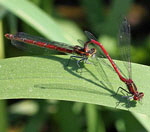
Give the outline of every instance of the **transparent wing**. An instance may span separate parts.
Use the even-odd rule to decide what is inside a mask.
[[[114,70],[111,65],[106,62],[105,59],[106,58],[107,58],[105,54],[102,52],[101,48],[97,48],[97,46],[95,45],[91,45],[95,47],[93,48],[96,48],[98,52],[96,54],[96,58],[97,62],[99,62],[98,66],[99,65],[100,66],[101,65],[100,62],[104,64],[105,66],[109,67],[109,69],[113,70],[114,72]],[[93,40],[97,41],[96,37],[91,33],[89,31],[85,31],[85,33],[89,40],[93,39]],[[90,45],[89,46],[90,48]]]
[[[79,44],[83,47],[84,47],[85,42],[83,40],[79,39],[77,40]]]
[[[97,55],[97,59],[101,61],[100,62],[111,70],[115,72],[115,71],[111,65],[110,64],[109,65],[107,61],[106,63],[106,59],[108,59],[102,55],[98,56]]]
[[[51,52],[53,51],[47,48],[40,47],[35,45],[27,44],[23,42],[12,40],[11,41],[12,45],[18,48],[19,49],[23,50],[24,51],[29,52],[35,55],[48,55],[53,53],[55,52]]]
[[[97,52],[98,55],[96,56],[100,56],[100,58],[108,58],[106,56],[101,49],[102,48],[98,48],[96,49],[100,52]],[[90,40],[92,39],[96,41],[97,41],[96,37],[91,33],[87,31],[85,31],[85,33]],[[109,69],[113,70],[114,72],[114,70],[111,65],[104,61],[106,60],[102,59],[101,59],[101,63],[102,63],[108,67],[109,67]],[[127,77],[125,75],[120,68],[116,65],[117,67],[124,77]]]
[[[121,23],[120,25],[119,32],[119,42],[120,52],[122,59],[124,62],[124,64],[126,68],[128,73],[128,77],[131,79],[132,78],[131,75],[131,67],[130,52],[130,26],[126,18],[124,18]]]
[[[101,48],[97,48],[98,47],[94,44],[90,45],[87,46],[91,47],[89,46],[95,46],[93,47],[97,49],[98,53],[97,51],[97,56],[104,57],[102,58],[106,57],[104,53],[102,52]],[[94,35],[88,31],[85,31],[85,33],[89,40],[94,39],[92,40],[98,41]]]
[[[65,43],[54,41],[50,41],[41,37],[30,35],[26,33],[22,32],[19,32],[15,35],[14,35],[16,38],[23,39],[33,40],[34,41],[46,43],[48,45],[54,45],[59,47],[68,48],[66,49],[71,49],[74,47],[70,45]],[[19,43],[15,43],[17,44],[14,43],[18,41],[16,40],[15,39],[13,43],[16,47]]]
[[[115,72],[114,68],[112,67],[112,65],[110,64],[110,62],[108,63],[108,62],[106,62],[107,57],[104,57],[103,55],[99,55],[99,56],[97,55],[100,60],[100,61],[102,64],[105,65],[107,68],[109,68],[110,70]],[[121,74],[126,78],[128,77],[123,73],[123,71],[118,67],[118,65],[115,63],[116,67],[119,69],[120,72],[121,72]],[[114,62],[115,62],[115,61]]]
[[[95,59],[92,59],[95,66],[96,70],[101,77],[104,82],[102,83],[105,84],[108,86],[109,86],[109,88],[113,89],[113,85],[112,87],[110,80],[109,82],[109,78],[108,78],[106,73],[103,67],[103,63],[106,67],[107,66],[112,70],[114,69],[106,62],[104,58],[102,58],[95,56]]]
[[[89,40],[91,40],[92,39],[97,41],[96,37],[91,33],[89,31],[85,31],[85,33]]]

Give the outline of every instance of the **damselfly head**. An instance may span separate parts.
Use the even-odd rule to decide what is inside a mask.
[[[91,49],[87,52],[90,53],[91,56],[94,57],[95,57],[96,51],[96,49],[94,48]]]
[[[13,35],[8,33],[4,35],[7,39],[10,39]]]
[[[135,93],[133,99],[139,101],[143,98],[144,94],[143,92],[138,93],[137,91],[136,95]]]

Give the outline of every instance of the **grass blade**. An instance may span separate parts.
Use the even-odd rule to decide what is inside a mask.
[[[59,41],[64,42],[69,42],[67,38],[63,35],[64,33],[60,27],[54,20],[53,18],[49,16],[45,13],[42,10],[32,3],[26,0],[11,0],[13,1],[5,0],[0,0],[0,4],[17,16],[21,19],[27,23],[42,34],[48,38]]]
[[[115,108],[117,102],[122,101],[118,107],[120,109],[129,110],[124,106],[121,105],[127,105],[127,100],[122,98],[122,94],[120,93],[116,96],[112,96],[116,91],[119,86],[124,87],[126,86],[119,80],[117,75],[107,67],[104,67],[104,69],[107,74],[108,78],[111,78],[109,83],[112,83],[113,88],[109,88],[101,77],[98,73],[94,65],[89,64],[85,64],[85,68],[83,70],[82,74],[77,72],[76,73],[77,68],[76,61],[72,60],[70,66],[66,67],[68,60],[69,56],[64,55],[64,56],[39,57],[23,57],[13,58],[2,60],[0,62],[0,99],[25,98],[35,98],[50,99],[65,100],[81,102],[87,103],[96,104],[107,106]],[[148,96],[149,90],[148,91],[149,83],[150,73],[149,67],[141,65],[135,64],[133,62],[133,79],[140,91],[144,92],[145,94],[141,104],[135,101],[131,102],[131,106],[130,110],[136,112],[143,114],[150,115],[149,107],[150,107],[149,101],[150,96]],[[116,61],[118,65],[122,68],[121,66],[122,62]]]

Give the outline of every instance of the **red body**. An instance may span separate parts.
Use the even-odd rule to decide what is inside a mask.
[[[61,52],[72,53],[73,53],[73,50],[68,49],[59,47],[54,45],[52,45],[49,43],[42,42],[38,41],[31,40],[23,38],[15,37],[15,35],[11,34],[5,34],[5,37],[9,39],[18,41],[30,44],[34,44],[40,46],[41,47],[45,47],[51,49],[57,50]]]
[[[71,46],[67,44],[59,42],[53,41],[49,41],[45,39],[40,37],[34,36],[21,32],[18,33],[14,35],[12,34],[5,34],[5,37],[11,40],[12,40],[12,44],[17,47],[22,49],[22,47],[25,48],[22,46],[26,46],[22,43],[33,45],[40,46],[38,47],[46,48],[59,51],[61,52],[73,54],[76,54],[83,57],[87,58],[95,54],[96,53],[96,49],[95,48],[89,49],[87,45],[86,48],[78,46],[79,45],[73,46]]]
[[[17,44],[14,46],[18,45],[18,41],[19,42],[21,42],[29,44],[38,46],[44,48],[42,47],[50,49],[55,50],[66,53],[74,54],[74,53],[80,56],[90,57],[91,56],[95,54],[96,53],[96,49],[92,48],[94,49],[88,49],[88,47],[86,47],[86,49],[76,45],[77,46],[73,46],[75,47],[66,44],[54,41],[48,41],[42,38],[36,37],[37,36],[32,36],[28,34],[20,32],[21,33],[15,34],[17,35],[9,34],[5,34],[5,37],[16,42],[17,42]],[[21,45],[20,43],[19,44]]]
[[[144,95],[144,93],[143,92],[139,92],[137,91],[137,87],[136,86],[132,80],[133,79],[127,79],[122,76],[121,73],[117,67],[115,63],[111,58],[106,50],[103,46],[102,44],[95,40],[92,39],[86,43],[87,46],[90,42],[91,43],[98,45],[106,56],[110,62],[114,69],[118,75],[121,81],[123,81],[126,85],[129,91],[133,96],[133,99],[136,100],[140,100]]]

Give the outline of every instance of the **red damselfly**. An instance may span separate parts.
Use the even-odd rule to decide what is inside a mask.
[[[85,43],[85,47],[88,46],[89,43],[92,43],[98,45],[102,51],[108,59],[112,66],[115,71],[119,77],[121,81],[125,83],[127,87],[128,91],[125,89],[121,87],[118,88],[117,93],[119,92],[119,89],[121,89],[128,93],[129,94],[131,95],[123,96],[129,99],[138,100],[138,101],[141,100],[144,95],[144,93],[142,92],[138,92],[137,88],[131,77],[131,65],[129,53],[128,54],[124,52],[128,52],[129,52],[129,48],[128,50],[124,49],[126,51],[120,51],[125,53],[122,54],[128,59],[128,70],[129,74],[128,78],[124,77],[124,74],[122,72],[111,58],[107,51],[101,43],[96,40],[94,36],[90,32],[86,31],[85,32],[86,34],[90,40],[89,41]],[[129,45],[130,43],[130,26],[126,18],[125,17],[120,26],[119,33],[119,39],[120,43],[119,41],[121,48],[123,45],[123,48],[126,44]]]
[[[18,33],[14,35],[12,34],[5,34],[5,37],[11,40],[12,45],[16,46],[16,47],[24,50],[24,48],[25,50],[27,45],[37,46],[43,48],[49,49],[52,50],[56,50],[60,52],[72,54],[76,54],[75,56],[71,56],[68,62],[69,65],[69,63],[71,58],[81,58],[81,59],[77,61],[77,65],[80,67],[79,63],[82,61],[87,61],[89,57],[94,56],[96,52],[96,49],[94,48],[89,49],[88,46],[86,46],[82,47],[77,45],[73,46],[72,46],[68,44],[63,43],[55,41],[49,41],[43,38],[27,34],[27,33],[22,32],[18,32]]]

